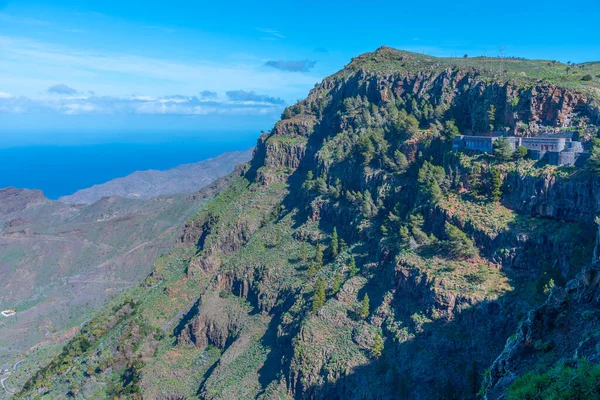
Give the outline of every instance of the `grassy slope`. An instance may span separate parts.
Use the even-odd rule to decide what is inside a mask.
[[[108,332],[93,340],[89,349],[65,362],[65,372],[58,377],[59,365],[51,365],[47,372],[31,383],[33,389],[54,387],[53,396],[74,387],[102,397],[117,390],[108,382],[124,383],[123,374],[131,360],[141,356],[143,362],[141,383],[134,385],[150,397],[201,395],[206,398],[287,398],[286,378],[298,378],[293,384],[303,388],[306,393],[344,381],[348,375],[357,374],[385,386],[392,375],[380,376],[381,369],[398,354],[408,354],[416,347],[424,359],[439,360],[430,338],[447,337],[459,343],[481,340],[472,332],[447,323],[451,316],[442,308],[403,297],[405,293],[389,282],[391,278],[405,272],[422,284],[433,302],[456,298],[458,314],[497,300],[517,314],[544,300],[543,285],[549,281],[542,270],[516,277],[499,268],[498,261],[503,249],[494,249],[491,255],[481,243],[477,255],[464,259],[450,259],[440,249],[439,238],[431,238],[431,244],[400,252],[392,265],[377,261],[383,249],[398,242],[395,232],[385,234],[382,225],[391,210],[384,207],[378,216],[363,219],[361,208],[344,204],[361,222],[360,226],[351,225],[358,233],[337,257],[326,257],[325,266],[313,276],[307,276],[307,264],[314,254],[316,242],[329,243],[331,228],[326,221],[315,221],[303,213],[322,202],[347,201],[333,198],[334,185],[330,180],[321,194],[307,194],[295,187],[295,194],[303,193],[310,198],[288,209],[278,207],[291,192],[287,184],[273,183],[268,186],[239,179],[197,216],[196,221],[216,221],[204,242],[204,249],[180,249],[156,263],[154,271],[144,284],[131,290],[126,296],[135,300],[135,310]],[[533,237],[562,238],[579,229],[579,225],[532,218],[464,192],[446,189],[446,198],[437,205],[441,211],[452,215],[454,224],[472,227],[464,230],[473,237],[512,236],[517,232]],[[232,330],[227,346],[193,345],[176,341],[179,326],[184,323],[198,296],[207,309],[218,310],[210,318],[218,325],[218,314],[235,315],[242,328]],[[451,64],[470,63],[481,68],[487,60],[446,60],[411,54],[414,60],[405,65],[393,58],[408,53],[385,49],[357,59],[341,73],[360,67],[404,72],[410,68],[444,68]],[[222,245],[229,231],[259,222],[260,227],[250,235],[241,250],[217,252],[220,263],[217,271],[190,273],[207,248]],[[311,301],[316,280],[322,278],[327,282],[327,301],[318,313],[311,313]],[[224,277],[252,282],[253,294],[242,299],[238,285],[231,291],[220,281]],[[514,63],[516,75],[527,65],[525,81],[531,82],[535,73],[546,73],[539,62],[519,62]],[[384,174],[405,184],[416,180],[410,171],[404,175],[364,165],[369,175]],[[376,334],[383,334],[387,353],[380,363],[372,353]],[[499,163],[498,168],[521,168],[534,176],[544,171],[526,163]],[[357,316],[366,292],[373,300],[368,319]],[[321,155],[327,165],[344,165],[335,151],[324,150]],[[112,311],[107,309],[85,327],[84,333],[101,323]],[[359,274],[352,277],[349,268],[351,258],[359,259]],[[333,293],[333,281],[337,274],[343,283],[339,293]],[[467,168],[482,160],[466,157],[459,161]],[[283,137],[279,144],[294,143],[303,139]],[[448,368],[461,369],[448,354]],[[84,370],[103,366],[88,378]],[[588,252],[590,243],[582,243],[581,253]],[[134,349],[127,341],[133,336],[138,343]],[[127,353],[122,361],[113,359],[120,353]],[[583,261],[577,260],[573,274]],[[371,58],[384,57],[382,63]],[[337,203],[332,209],[343,210]],[[433,134],[421,131],[423,137]]]
[[[411,73],[422,71],[439,71],[449,68],[469,68],[476,69],[482,76],[492,79],[501,81],[511,79],[523,85],[530,85],[538,83],[542,80],[559,86],[591,92],[600,98],[600,62],[594,62],[570,65],[550,60],[532,60],[508,58],[477,57],[467,58],[442,58],[383,47],[379,49],[374,53],[367,53],[355,58],[346,68],[335,75],[346,76],[352,72],[363,68],[373,72],[384,72]],[[590,75],[593,80],[587,81],[582,79],[585,75]]]

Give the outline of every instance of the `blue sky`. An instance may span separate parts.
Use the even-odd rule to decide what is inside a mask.
[[[597,0],[584,0],[570,5],[562,1],[446,2],[352,1],[198,1],[56,0],[50,1],[0,0],[0,129],[1,141],[19,142],[25,140],[72,140],[74,131],[80,137],[110,138],[113,132],[184,130],[267,130],[276,121],[284,106],[304,97],[317,81],[341,68],[354,56],[384,45],[441,56],[484,55],[496,56],[504,44],[506,55],[576,62],[600,60],[600,43],[597,26],[600,4]]]

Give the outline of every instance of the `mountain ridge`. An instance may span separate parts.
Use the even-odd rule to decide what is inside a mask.
[[[170,195],[180,193],[193,193],[220,177],[229,173],[238,165],[248,161],[252,153],[252,148],[244,151],[227,152],[215,157],[195,163],[183,164],[167,170],[154,170],[136,171],[124,177],[114,179],[104,183],[95,185],[89,188],[82,189],[73,194],[60,197],[58,201],[69,204],[90,204],[105,196],[118,196],[126,198],[138,198],[145,199],[165,195]]]
[[[530,388],[520,378],[539,379],[551,368],[559,368],[562,357],[587,336],[581,355],[594,362],[599,356],[598,316],[594,309],[599,293],[596,271],[596,227],[590,217],[600,212],[600,180],[592,164],[582,169],[552,166],[517,156],[452,150],[452,139],[457,133],[503,131],[521,135],[538,135],[563,129],[575,130],[594,155],[600,126],[600,104],[583,89],[596,86],[554,65],[548,80],[500,71],[495,79],[483,60],[467,60],[478,65],[450,66],[383,47],[317,84],[307,98],[287,108],[272,130],[259,138],[252,160],[230,184],[186,223],[179,247],[157,260],[149,277],[96,314],[63,349],[27,381],[17,398],[103,395],[116,398],[289,399],[433,399],[518,398]],[[570,336],[569,323],[585,313],[585,322]],[[537,65],[518,59],[513,65],[528,71]],[[585,366],[583,361],[574,357],[568,365]],[[565,85],[552,82],[560,79],[559,69],[565,75]]]

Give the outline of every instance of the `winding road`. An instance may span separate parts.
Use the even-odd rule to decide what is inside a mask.
[[[16,394],[17,393],[11,390],[10,390],[6,384],[6,381],[11,373],[11,371],[6,371],[0,379],[0,383],[4,391],[10,395]],[[23,361],[22,359],[14,364],[13,369],[15,372],[18,371],[19,366]]]

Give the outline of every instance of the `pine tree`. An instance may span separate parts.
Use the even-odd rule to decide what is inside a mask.
[[[313,260],[312,259],[309,263],[307,271],[307,276],[310,278],[314,277],[317,273],[319,270]]]
[[[356,275],[358,273],[358,269],[356,265],[356,263],[354,257],[352,257],[350,261],[349,268],[349,273],[351,277]]]
[[[323,267],[323,249],[320,243],[318,243],[316,247],[315,253],[315,257],[316,265],[319,270]]]
[[[338,228],[334,227],[330,245],[331,256],[334,258],[338,257],[339,251],[339,240],[338,236],[337,229]]]
[[[366,318],[369,316],[370,310],[370,300],[368,294],[365,294],[365,295],[361,303],[361,310],[360,314],[362,318]]]
[[[483,184],[482,183],[481,172],[479,166],[474,166],[476,167],[473,167],[469,174],[467,178],[467,183],[472,191],[477,194],[481,194]]]
[[[407,158],[400,150],[396,150],[394,153],[394,158],[395,164],[397,171],[402,172],[406,171],[409,165]]]
[[[502,181],[500,172],[497,168],[492,168],[491,173],[490,201],[497,202],[501,199],[502,193]]]
[[[341,277],[339,273],[336,273],[334,276],[333,280],[332,289],[332,294],[337,294],[341,288],[342,283],[341,281]]]
[[[465,233],[455,226],[446,221],[445,224],[445,229],[448,239],[446,242],[446,248],[450,256],[459,258],[462,257],[471,257],[477,254],[477,249],[474,244],[474,243]]]
[[[512,146],[506,139],[501,137],[493,143],[493,151],[495,156],[504,161],[510,160],[513,154]]]
[[[325,304],[326,296],[325,289],[326,291],[326,283],[323,278],[319,278],[315,283],[313,296],[312,309],[314,313],[318,312],[323,306]]]
[[[596,173],[600,173],[600,140],[594,138],[592,141],[592,148],[590,154],[590,156],[587,161],[587,166],[592,172]]]
[[[374,339],[374,343],[373,347],[371,351],[372,356],[376,358],[380,357],[384,348],[383,340],[380,334],[378,333],[377,332]]]
[[[402,225],[399,229],[399,233],[401,245],[404,247],[408,247],[410,244],[410,239],[411,237],[409,229],[406,225]]]

